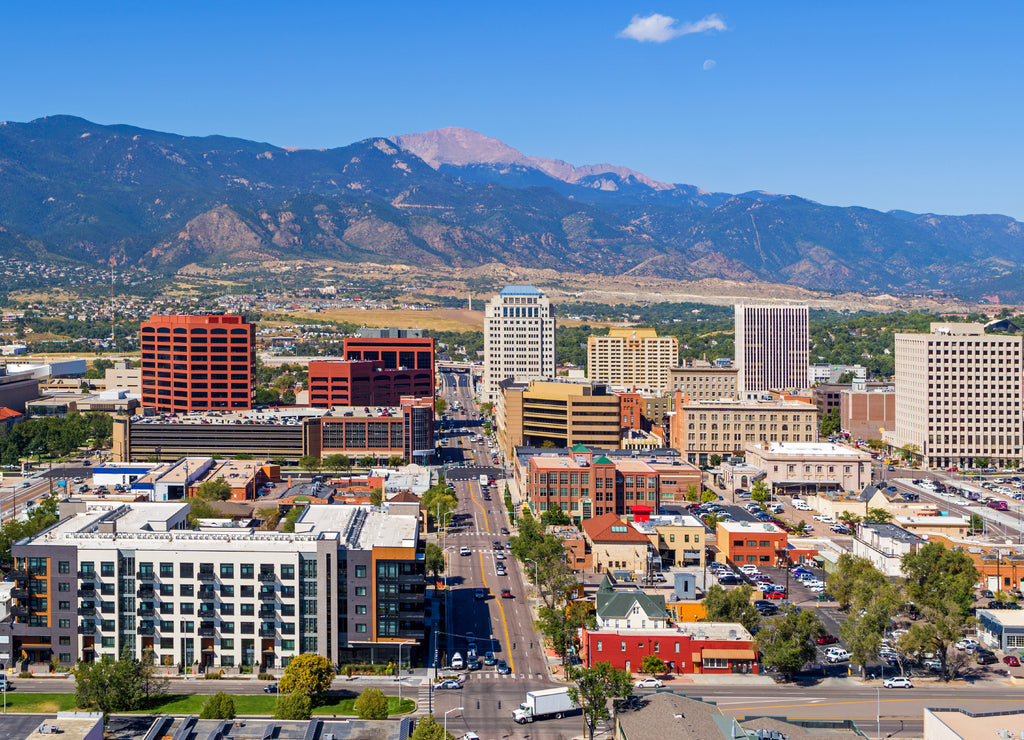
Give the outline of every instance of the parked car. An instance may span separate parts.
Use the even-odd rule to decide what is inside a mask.
[[[458,680],[452,679],[448,679],[443,681],[442,681],[435,686],[435,689],[441,690],[444,689],[462,689],[462,682]]]
[[[278,684],[272,683],[264,686],[263,691],[265,693],[271,694],[275,694],[279,693],[279,689]]]
[[[1003,658],[1004,663],[1010,666],[1018,667],[1021,665],[1020,661],[1018,657],[1013,655],[1008,655]]]
[[[635,681],[634,686],[636,688],[662,688],[664,685],[660,679],[651,677],[643,679]]]
[[[998,661],[994,653],[987,651],[983,652],[979,650],[976,654],[976,660],[979,665],[986,665],[999,662]]]
[[[824,633],[815,638],[818,645],[825,645],[834,644],[838,642],[838,638],[833,635],[829,633]]]
[[[888,688],[914,688],[909,678],[899,676],[901,677],[894,677],[883,680],[883,687]]]

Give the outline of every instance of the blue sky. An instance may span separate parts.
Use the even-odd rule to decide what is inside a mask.
[[[4,5],[4,42],[0,47],[0,120],[22,121],[59,113],[192,135],[225,134],[286,146],[333,147],[376,136],[460,125],[500,139],[526,153],[581,164],[608,162],[631,167],[654,178],[733,193],[756,189],[801,195],[824,203],[941,213],[1003,213],[1024,219],[1021,86],[1024,64],[1019,38],[1024,6],[1012,3],[886,2],[545,2],[251,2],[9,3]]]

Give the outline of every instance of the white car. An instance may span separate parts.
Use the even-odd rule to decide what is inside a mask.
[[[634,686],[636,688],[661,688],[664,686],[663,682],[659,679],[651,677],[635,681]]]
[[[883,680],[883,687],[888,688],[914,688],[909,678],[900,676],[886,679]]]
[[[740,571],[746,575],[750,576],[758,573],[758,569],[756,565],[747,564],[740,566]]]

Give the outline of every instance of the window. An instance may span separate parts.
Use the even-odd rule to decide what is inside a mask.
[[[234,596],[234,592],[235,590],[233,585],[222,585],[220,589],[221,593],[221,598],[230,598]]]
[[[109,648],[113,649],[115,646],[115,638],[112,636],[103,636],[101,639],[101,646],[104,648]]]
[[[173,650],[174,646],[173,638],[163,638],[163,636],[160,640],[160,650]]]
[[[161,602],[160,607],[160,614],[165,615],[173,615],[174,611],[174,606],[173,602]]]
[[[762,547],[768,547],[770,546],[770,542],[768,541],[759,541],[759,546]]]
[[[174,623],[171,621],[165,621],[161,620],[159,624],[160,631],[164,633],[174,633]]]
[[[70,573],[70,561],[58,561],[58,574],[62,574],[65,575]]]
[[[160,562],[159,567],[159,574],[161,578],[173,578],[173,563]]]
[[[174,593],[174,589],[173,584],[167,583],[160,583],[159,586],[159,594],[162,596],[166,596],[173,597]]]
[[[355,610],[356,615],[363,615],[367,614],[367,605],[356,605]]]
[[[58,605],[58,609],[62,611],[69,611],[71,607],[70,606],[70,601],[59,601]]]
[[[194,614],[194,603],[190,602],[182,602],[179,606],[179,613],[183,615],[190,615]]]
[[[355,626],[356,633],[367,633],[367,625],[364,623],[357,623]]]
[[[603,641],[598,640],[597,644],[597,648],[596,648],[598,652],[602,652],[603,650]]]
[[[101,562],[101,577],[113,577],[115,574],[115,564],[112,562]]]
[[[282,651],[294,651],[295,647],[295,643],[294,639],[281,639],[281,647]]]
[[[708,669],[729,669],[729,660],[724,658],[705,658],[703,661],[703,668]]]
[[[654,652],[659,654],[660,650],[660,644],[657,640],[654,643]]]
[[[355,589],[355,596],[367,596],[367,588],[363,586],[356,586]]]
[[[625,653],[626,649],[626,642],[621,640],[620,645],[620,651]]]
[[[71,619],[58,619],[58,627],[62,629],[70,629],[71,625]]]
[[[254,615],[254,605],[251,603],[242,603],[240,606],[240,614],[243,616],[250,616]]]
[[[244,634],[254,634],[254,622],[242,622],[240,626],[240,632]],[[244,640],[243,643],[244,646]]]
[[[250,563],[244,563],[240,565],[240,577],[244,579],[254,579],[254,564]]]
[[[240,596],[243,598],[254,598],[255,594],[255,590],[254,586],[250,585],[242,585],[240,588]]]
[[[194,633],[194,621],[180,621],[180,631],[185,634],[190,634]]]
[[[190,579],[194,577],[194,563],[179,563],[179,577],[184,579],[188,578]]]
[[[58,592],[70,592],[70,583],[66,582],[59,582],[57,585]]]
[[[234,565],[230,563],[221,563],[220,566],[220,577],[229,579],[234,578]]]
[[[224,634],[233,634],[235,630],[235,626],[234,622],[226,622],[222,621],[220,625],[220,631]],[[223,639],[222,641],[222,647],[223,645]]]
[[[355,568],[355,578],[366,578],[366,565],[356,565]]]
[[[234,615],[235,609],[235,605],[231,603],[222,603],[220,607],[221,615],[224,616],[230,616]]]
[[[281,567],[281,579],[285,580],[289,580],[294,579],[295,575],[295,568],[294,564],[283,564]]]

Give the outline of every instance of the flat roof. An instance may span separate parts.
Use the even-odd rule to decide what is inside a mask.
[[[979,617],[984,614],[992,620],[1004,626],[1020,627],[1024,627],[1024,610],[1008,609],[978,609],[977,612]]]
[[[999,730],[1009,730],[1009,737],[1018,737],[1024,730],[1024,710],[1013,712],[972,713],[962,708],[925,708],[926,722],[929,713],[960,738],[999,738]]]
[[[296,524],[296,532],[325,535],[335,533],[353,549],[369,549],[374,546],[387,547],[415,547],[417,541],[418,515],[391,515],[385,514],[368,505],[354,504],[312,504],[306,507]]]
[[[645,462],[637,460],[624,460],[615,462],[616,470],[623,473],[655,473],[656,471],[649,465]]]
[[[747,521],[733,522],[727,522],[719,521],[716,525],[731,533],[734,532],[740,533],[745,532],[759,532],[779,534],[785,534],[784,530],[771,523],[765,522],[751,522]]]
[[[508,285],[500,291],[499,295],[506,296],[540,296],[541,292],[535,287],[531,285]]]
[[[871,458],[869,454],[859,450],[855,450],[841,445],[825,442],[790,442],[784,443],[772,442],[766,445],[762,444],[751,444],[748,449],[765,451],[771,454],[789,455],[803,457],[823,456],[832,457],[861,457],[865,459]]]
[[[749,641],[753,639],[752,635],[739,623],[720,622],[674,622],[675,627],[643,630],[643,635],[658,636],[676,636],[683,634],[695,639]],[[594,630],[588,630],[588,634],[617,634],[622,633],[635,634],[635,630],[610,628]]]
[[[36,727],[36,732],[31,733],[28,738],[39,737],[38,728],[44,724],[55,728],[62,740],[84,740],[94,732],[98,724],[103,725],[102,713],[86,712],[59,712],[56,718],[48,717],[41,720]]]
[[[232,424],[297,424],[306,418],[320,417],[329,414],[328,409],[308,407],[287,407],[283,408],[269,408],[261,410],[229,411],[208,411],[183,414],[164,414],[142,417],[133,417],[133,423],[142,424],[178,424],[201,425]]]

